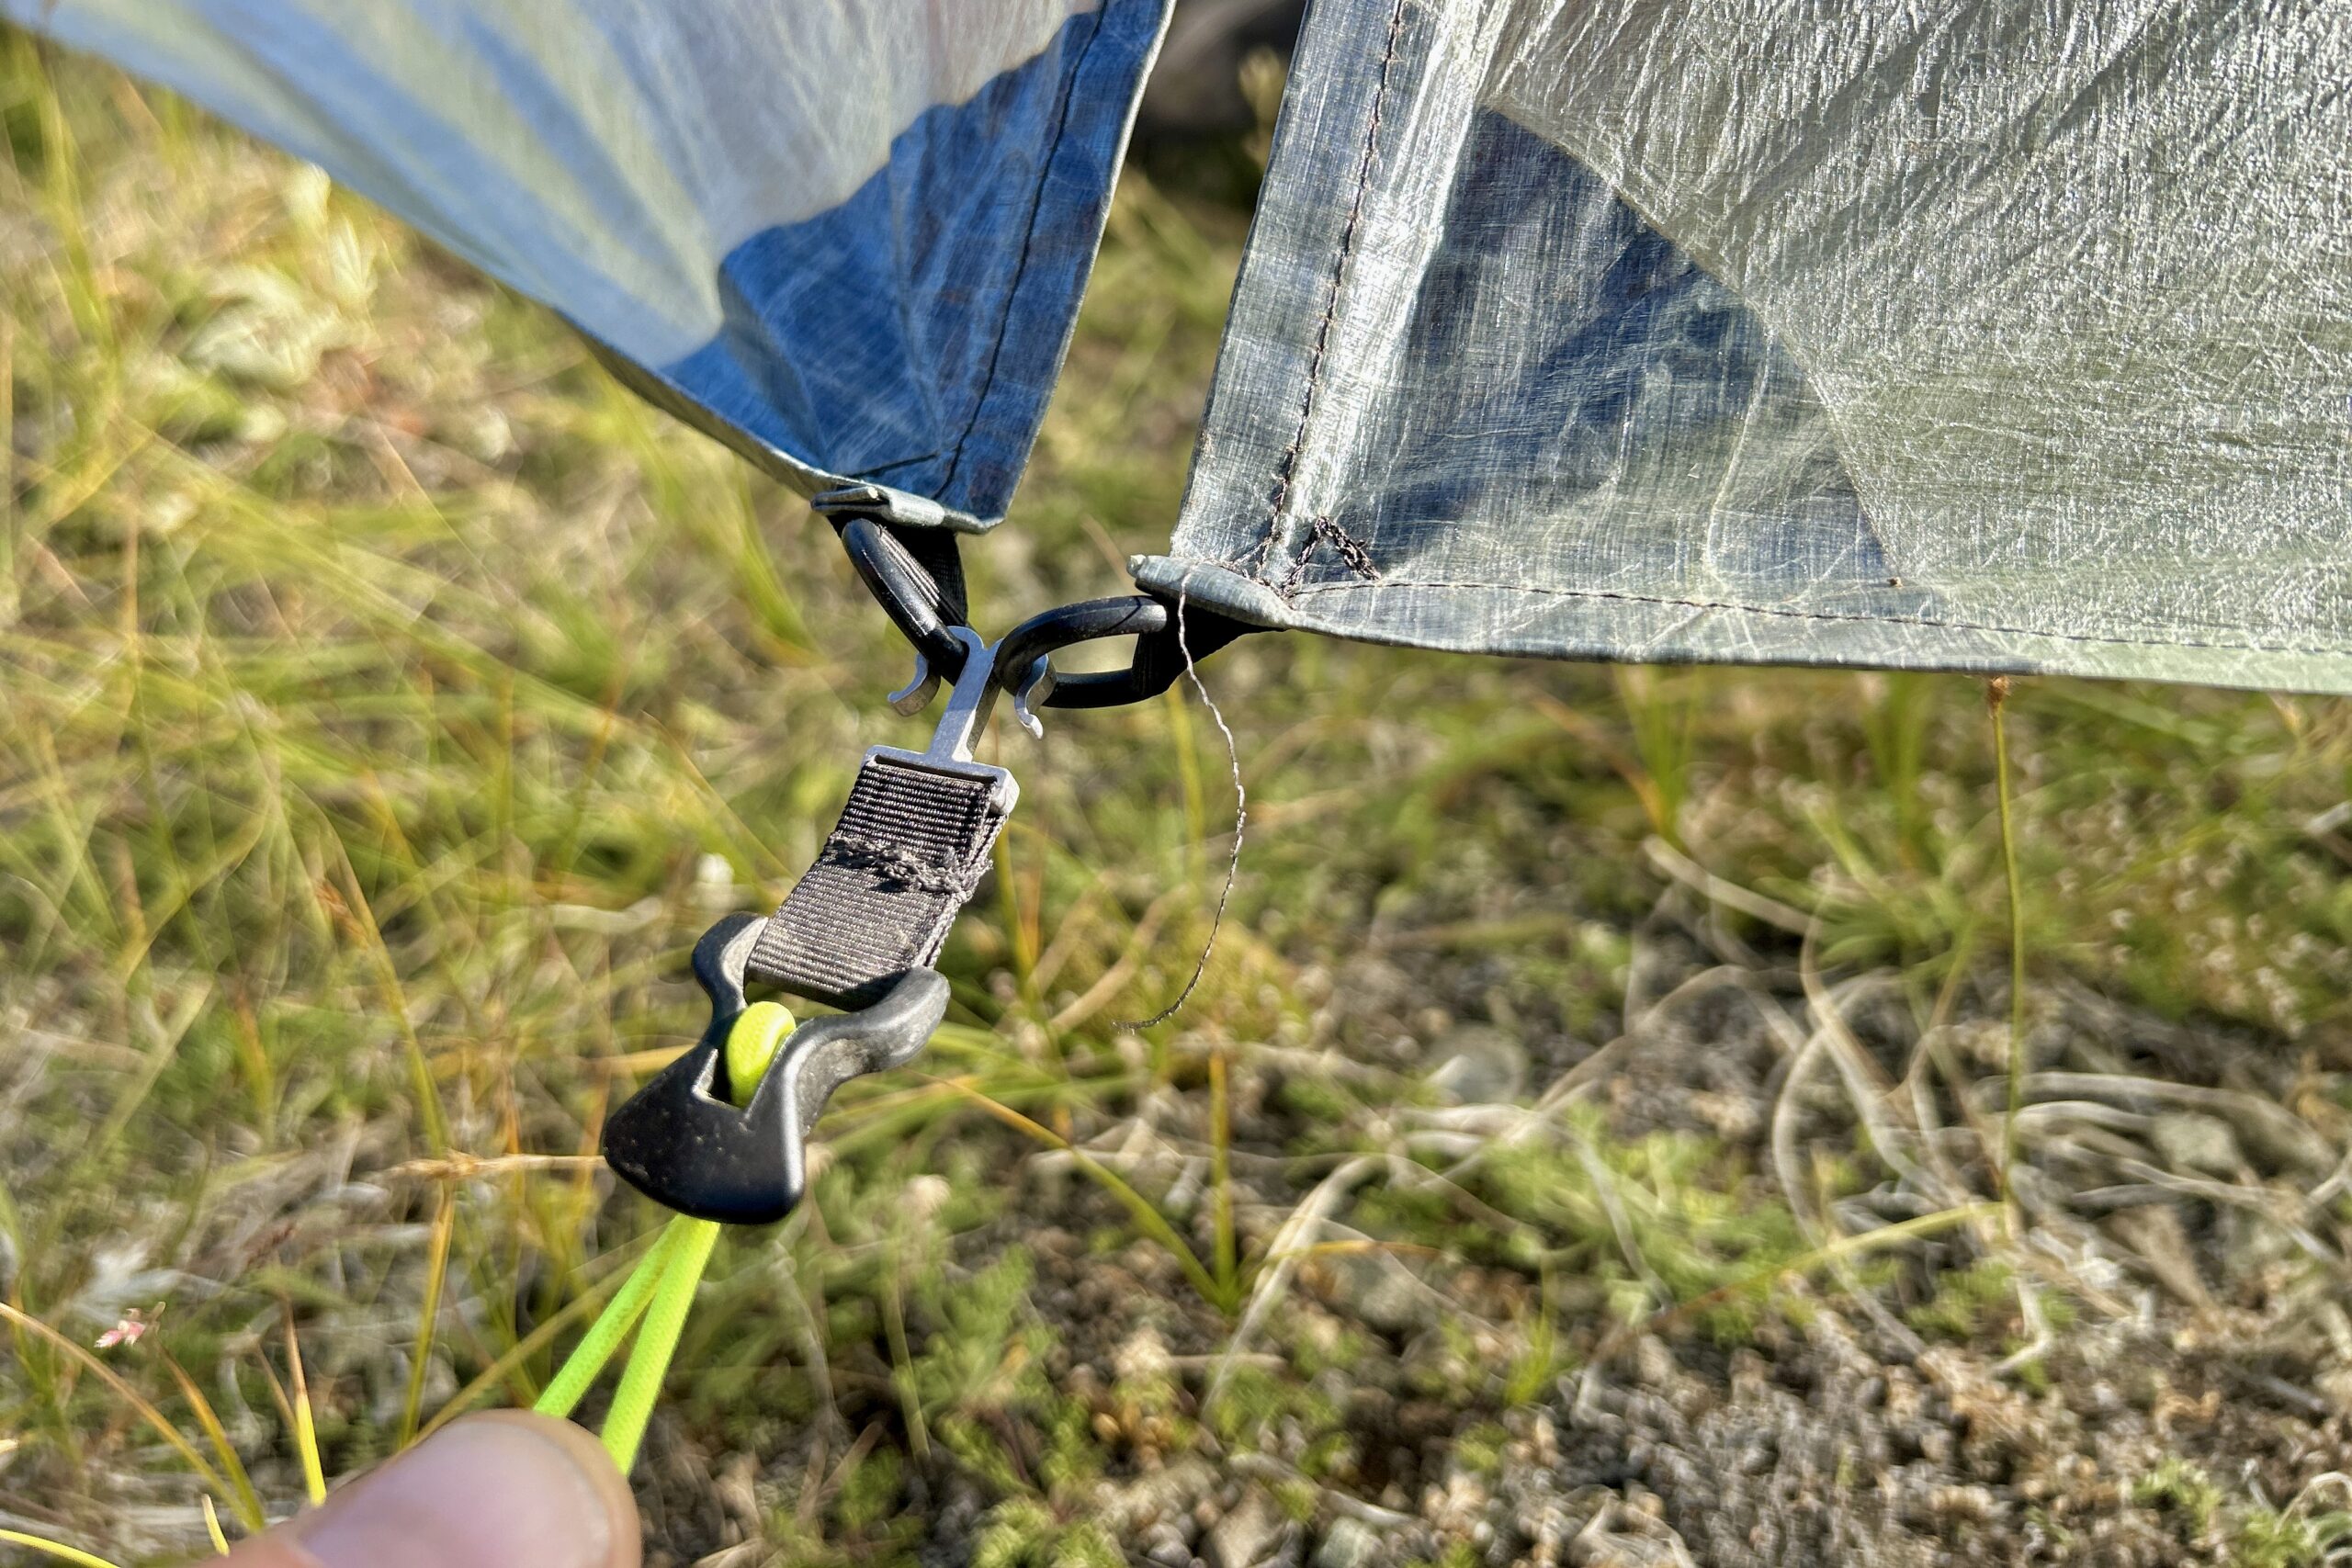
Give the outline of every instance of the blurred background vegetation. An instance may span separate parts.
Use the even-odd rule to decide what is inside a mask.
[[[638,1475],[655,1562],[2007,1562],[2316,1564],[2346,1537],[2352,1095],[2352,705],[2335,700],[2038,681],[2007,701],[2022,933],[2023,1073],[2011,1084],[2009,912],[1985,683],[1962,678],[1538,665],[1261,637],[1204,667],[1250,796],[1241,873],[1203,987],[1170,1022],[1124,1032],[1182,987],[1222,887],[1236,805],[1223,734],[1193,694],[989,738],[1024,788],[993,880],[951,944],[952,1021],[916,1069],[854,1083],[834,1101],[816,1199],[785,1225],[723,1243]],[[684,953],[716,914],[772,907],[828,829],[863,747],[920,736],[880,704],[908,660],[805,506],[616,387],[565,329],[301,166],[112,73],[0,34],[0,1523],[131,1563],[204,1553],[206,1495],[231,1534],[300,1504],[306,1421],[329,1477],[368,1464],[467,1403],[526,1402],[660,1217],[593,1159],[601,1116],[701,1026]],[[1125,583],[1121,562],[1170,528],[1242,236],[1261,134],[1145,156],[1124,180],[1069,371],[1009,526],[967,551],[985,626]],[[1261,55],[1242,74],[1262,112],[1280,70]]]

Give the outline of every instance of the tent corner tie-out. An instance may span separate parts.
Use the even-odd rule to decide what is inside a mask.
[[[538,1402],[542,1412],[568,1416],[628,1332],[639,1337],[605,1420],[602,1440],[624,1472],[632,1466],[654,1396],[719,1226],[771,1224],[798,1206],[810,1180],[806,1140],[833,1091],[852,1077],[908,1064],[944,1021],[950,987],[932,964],[988,867],[992,847],[1020,793],[1012,773],[972,755],[1001,691],[1010,690],[1026,728],[1039,730],[1035,706],[1107,707],[1159,695],[1197,653],[1178,608],[1145,594],[1081,602],[1031,618],[991,646],[963,622],[950,593],[876,518],[855,514],[839,520],[854,565],[915,649],[916,679],[889,700],[903,714],[921,712],[945,683],[946,700],[926,750],[874,747],[865,756],[840,818],[809,868],[771,916],[726,915],[696,942],[692,966],[712,1010],[697,1043],[647,1082],[605,1122],[601,1151],[616,1174],[676,1215]],[[1137,645],[1126,670],[1055,676],[1051,654],[1082,640],[1132,635]],[[776,1002],[748,999],[754,981],[844,1010],[797,1023]],[[1197,634],[1207,649],[1253,628],[1210,615]]]

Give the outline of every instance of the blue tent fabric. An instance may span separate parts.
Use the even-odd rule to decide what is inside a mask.
[[[663,372],[690,398],[775,449],[823,454],[835,473],[931,499],[956,518],[999,519],[1019,478],[1063,357],[1077,300],[1092,260],[1128,123],[1136,61],[1149,51],[1160,20],[1154,6],[1130,3],[1072,17],[1040,55],[998,76],[967,103],[933,107],[893,141],[889,163],[842,204],[808,220],[770,229],[741,243],[721,264],[724,327],[709,344]],[[1098,78],[1108,69],[1121,85],[1105,94]]]
[[[8,18],[112,58],[319,164],[481,267],[567,315],[632,382],[810,496],[861,486],[894,521],[978,532],[1002,518],[1063,357],[1144,76],[1166,22],[1167,0],[707,0],[688,6],[648,6],[610,0],[0,0]]]

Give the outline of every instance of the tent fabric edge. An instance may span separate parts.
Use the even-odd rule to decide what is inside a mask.
[[[649,405],[725,446],[804,500],[860,491],[865,507],[885,522],[902,526],[928,527],[967,535],[984,534],[1001,524],[1001,518],[979,519],[926,498],[868,480],[837,474],[808,465],[713,411],[663,376],[627,357],[575,322],[569,322],[602,366],[620,384]]]
[[[1078,315],[1089,288],[1148,79],[1165,38],[1174,0],[1097,0],[1095,28],[1072,75],[1065,118],[1043,158],[1029,229],[997,335],[998,348],[966,426],[956,437],[942,489],[954,490],[962,475],[967,453],[989,444],[974,438],[988,430],[1026,429],[1007,500],[1017,489],[1075,336]],[[1043,361],[1047,372],[1034,383],[999,376],[1001,350],[1016,319],[1048,324],[1058,314],[1058,324],[1038,334],[1049,344]],[[1088,125],[1084,110],[1098,76],[1115,82],[1125,76],[1123,90],[1105,97],[1116,109]],[[966,514],[950,512],[946,527],[983,532],[1002,520],[1001,515],[961,524]],[[1116,28],[1129,34],[1097,51],[1104,32]]]
[[[2352,695],[2352,647],[2303,648],[2060,635],[1930,620],[1902,622],[1873,616],[1845,617],[1724,603],[1677,602],[1612,592],[1379,581],[1310,585],[1284,595],[1227,564],[1168,556],[1138,556],[1128,564],[1140,588],[1272,629],[1307,631],[1381,645],[1592,662],[1679,664],[1708,663],[2124,679],[2328,695]],[[1464,596],[1476,596],[1481,607],[1466,623],[1458,606]]]

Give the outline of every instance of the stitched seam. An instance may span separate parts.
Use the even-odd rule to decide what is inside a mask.
[[[1298,556],[1277,592],[1287,599],[1300,590],[1306,569],[1318,545],[1329,544],[1340,559],[1360,579],[1374,583],[1385,581],[1372,559],[1368,547],[1329,515],[1310,518],[1310,529]]]
[[[843,868],[874,871],[888,880],[921,892],[961,898],[968,897],[978,879],[977,871],[956,865],[944,858],[928,857],[903,846],[837,829],[831,837],[822,858],[828,863]]]
[[[1336,321],[1346,268],[1354,252],[1372,175],[1376,165],[1377,141],[1393,70],[1401,42],[1408,0],[1395,2],[1349,212],[1342,229],[1325,305],[1308,362],[1306,387],[1296,430],[1282,453],[1270,505],[1266,537],[1250,574],[1263,582],[1279,536],[1281,520],[1305,441],[1320,383],[1319,379]],[[1304,560],[1318,539],[1311,532],[1293,575],[1304,570]]]
[[[1040,166],[1020,257],[1016,263],[979,389],[964,430],[959,434],[938,490],[943,495],[953,487],[966,446],[978,425],[992,392],[1001,355],[1019,300],[1046,208],[1045,195],[1069,133],[1071,114],[1083,96],[1079,90],[1091,52],[1101,37],[1111,3],[1094,12],[1093,26],[1065,81],[1055,133]]]
[[[872,480],[879,482],[878,477],[890,471],[936,459],[941,454],[935,446],[933,450],[903,458],[870,465],[847,477],[862,481]]]
[[[1851,614],[1767,607],[1738,603],[1636,594],[1611,591],[1556,589],[1501,583],[1383,580],[1373,582],[1338,582],[1308,585],[1299,589],[1294,598],[1311,594],[1391,589],[1484,592],[1626,602],[1697,609],[1713,609],[1785,619],[1897,625],[2040,637],[2061,641],[2151,648],[2182,648],[2315,656],[2342,656],[2352,651],[2352,647],[2281,645],[2253,642],[2199,641],[2057,632],[2030,627],[1915,616]]]

